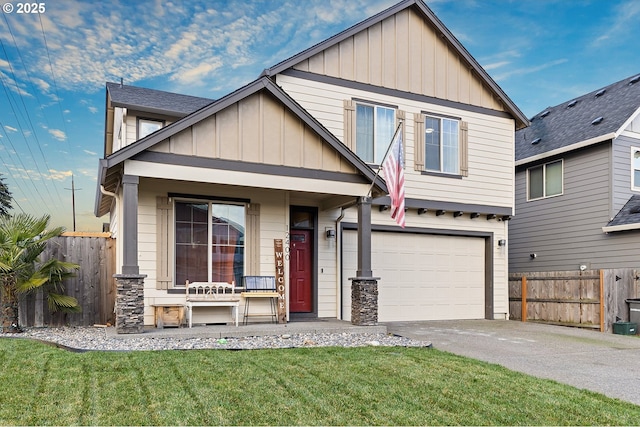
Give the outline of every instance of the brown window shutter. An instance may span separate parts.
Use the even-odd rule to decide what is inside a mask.
[[[245,252],[246,270],[248,275],[260,275],[260,204],[252,203],[247,206],[247,234],[245,237]]]
[[[351,151],[355,152],[356,126],[356,105],[354,101],[349,99],[350,100],[344,100],[344,131],[343,142]]]
[[[460,173],[463,177],[467,177],[469,173],[468,162],[468,122],[462,121],[460,123],[460,132],[459,139],[460,147],[459,145],[460,159]]]
[[[417,171],[424,171],[425,157],[424,151],[425,149],[425,138],[424,119],[424,115],[420,113],[414,113],[414,144],[415,142],[414,151],[414,169]]]
[[[171,285],[173,280],[172,275],[173,270],[172,265],[173,243],[171,238],[173,227],[173,207],[169,198],[160,196],[156,198],[157,215],[156,217],[157,231],[157,260],[156,289],[168,289]]]

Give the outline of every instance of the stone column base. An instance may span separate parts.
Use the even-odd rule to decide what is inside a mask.
[[[131,274],[117,274],[113,276],[115,277],[117,286],[116,305],[116,332],[119,334],[129,334],[142,333],[144,329],[144,279],[147,275]]]
[[[351,293],[352,302],[351,309],[351,324],[361,326],[373,326],[377,325],[378,319],[378,278],[369,277],[365,278],[355,277],[349,279],[352,280]]]

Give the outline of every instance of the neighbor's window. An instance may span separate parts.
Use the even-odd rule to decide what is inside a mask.
[[[362,104],[358,103],[356,106],[356,154],[363,160],[370,163],[381,164],[384,156],[393,136],[395,128],[395,109],[381,106]]]
[[[552,162],[527,169],[528,185],[528,200],[531,200],[561,195],[563,191],[563,164],[562,160]]]
[[[175,274],[177,286],[183,286],[186,280],[193,281],[228,282],[235,281],[236,286],[241,286],[241,281],[244,274],[245,205],[213,202],[183,202],[177,201],[175,205]]]
[[[640,191],[640,149],[632,147],[632,189],[635,190]]]
[[[429,116],[425,116],[425,169],[429,171],[460,174],[459,160],[460,162],[459,143],[459,120]]]
[[[138,139],[144,138],[146,136],[160,129],[164,126],[164,121],[160,120],[146,119],[138,119]]]

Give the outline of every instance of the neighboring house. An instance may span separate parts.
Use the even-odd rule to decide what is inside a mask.
[[[511,272],[550,271],[562,271],[584,269],[640,268],[640,148],[640,75],[628,78],[582,96],[546,109],[532,118],[530,127],[518,131],[516,135],[516,213],[509,230],[509,263]]]
[[[378,321],[480,318],[508,318],[507,220],[514,214],[514,131],[529,124],[524,115],[421,0],[406,0],[265,71],[257,80],[208,105],[190,104],[192,113],[178,119],[162,110],[163,102],[151,109],[167,119],[163,127],[148,136],[119,143],[109,134],[121,107],[127,108],[127,123],[145,125],[137,117],[156,118],[134,92],[142,89],[108,83],[107,88],[107,135],[98,177],[96,216],[109,214],[116,238],[120,273],[144,275],[144,324],[153,324],[152,304],[184,302],[184,281],[240,281],[241,275],[274,275],[274,239],[283,239],[288,250],[285,266],[288,319],[308,317],[350,319],[351,280],[357,273],[358,221],[366,221],[357,203],[372,190],[371,253],[373,276],[379,277]],[[389,203],[385,181],[375,173],[398,123],[403,130],[406,189],[406,229],[398,227],[385,209]],[[217,308],[193,322],[229,321],[229,314]],[[188,112],[174,107],[181,99],[166,97],[166,110]],[[114,97],[123,97],[129,92],[135,101],[116,103]],[[157,99],[152,90],[148,99]]]

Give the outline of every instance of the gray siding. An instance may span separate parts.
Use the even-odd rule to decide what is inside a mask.
[[[615,216],[621,209],[633,194],[640,194],[640,192],[631,190],[631,147],[640,148],[640,139],[625,135],[622,135],[614,140],[613,149],[613,181],[612,208],[611,217]]]
[[[520,168],[516,171],[516,214],[509,225],[509,271],[545,271],[577,269],[579,265],[586,264],[591,268],[602,268],[615,260],[616,256],[610,254],[609,250],[601,250],[603,245],[611,244],[610,236],[605,235],[601,229],[609,221],[611,207],[609,192],[611,187],[610,158],[609,142],[575,153],[571,153],[564,157],[564,188],[563,195],[540,200],[526,202],[526,167]],[[531,253],[537,253],[536,259],[529,258]]]

